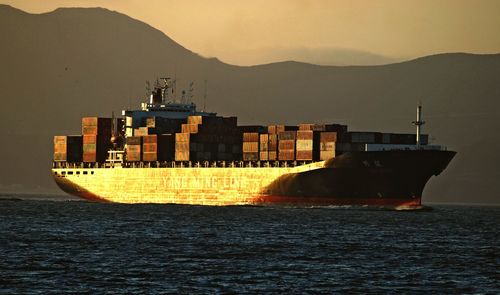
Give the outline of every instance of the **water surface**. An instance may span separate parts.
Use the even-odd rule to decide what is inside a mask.
[[[415,211],[407,212],[338,207],[314,208],[216,207],[169,205],[129,205],[68,201],[41,200],[43,196],[12,200],[0,200],[0,293],[46,294],[51,293],[264,293],[329,293],[334,292],[393,293],[500,293],[500,207],[438,205],[431,211]]]

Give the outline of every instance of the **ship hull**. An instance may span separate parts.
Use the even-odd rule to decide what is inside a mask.
[[[94,201],[126,203],[165,203],[207,205],[282,205],[305,206],[346,205],[362,205],[392,207],[403,206],[420,206],[423,190],[431,176],[441,174],[456,153],[449,151],[381,151],[371,152],[348,153],[327,161],[292,167],[190,168],[93,168],[53,169],[54,179],[62,190],[72,195]]]

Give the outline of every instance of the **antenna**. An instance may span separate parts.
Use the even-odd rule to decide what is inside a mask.
[[[151,93],[151,86],[150,81],[146,80],[145,87],[146,94],[146,98],[148,98]]]
[[[203,112],[207,111],[206,110],[206,106],[207,90],[207,81],[205,78],[204,83],[204,93],[203,108]]]
[[[177,93],[176,84],[177,82],[176,73],[175,73],[173,81],[172,93],[173,95],[174,102],[177,102]]]
[[[421,126],[425,124],[425,122],[421,120],[421,112],[422,106],[420,102],[417,108],[416,121],[411,122],[416,126],[416,142],[417,148],[420,148],[421,127]]]
[[[159,78],[163,81],[163,87],[161,87],[162,91],[162,104],[163,102],[164,104],[168,97],[168,88],[170,88],[169,80],[170,82],[171,78],[169,77],[161,77],[163,78]]]
[[[112,144],[114,149],[116,149],[117,145],[116,138],[116,125],[114,111],[112,111],[111,129],[112,135],[110,139],[110,140]]]
[[[182,90],[181,95],[181,103],[184,104],[186,99],[186,91],[184,90]]]
[[[193,81],[189,84],[188,97],[188,101],[189,99],[188,103],[191,103],[193,101],[194,93],[194,83]]]
[[[113,137],[116,135],[115,126],[116,128],[115,124],[115,120],[114,111],[112,111],[112,118],[111,127],[112,135]]]

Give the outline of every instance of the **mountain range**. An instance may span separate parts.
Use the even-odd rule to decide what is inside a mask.
[[[0,5],[0,97],[2,105],[0,109],[0,153],[3,157],[0,173],[0,192],[21,192],[32,193],[59,192],[50,177],[53,135],[80,134],[81,116],[118,114],[122,109],[137,107],[145,96],[145,82],[166,76],[176,77],[178,90],[185,88],[194,80],[194,102],[222,115],[237,115],[241,124],[267,124],[274,123],[295,124],[305,122],[337,122],[349,124],[350,129],[395,132],[412,132],[416,104],[422,103],[425,122],[424,129],[435,143],[446,145],[459,153],[441,176],[431,179],[424,192],[424,202],[500,203],[499,186],[500,141],[497,118],[500,114],[500,54],[478,55],[463,53],[440,54],[392,64],[368,66],[325,66],[289,61],[245,67],[226,64],[215,58],[205,58],[183,47],[155,28],[122,14],[99,8],[65,8],[42,14],[30,14],[6,5]]]

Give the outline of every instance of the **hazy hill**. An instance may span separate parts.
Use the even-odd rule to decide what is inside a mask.
[[[233,63],[237,65],[252,65],[280,61],[287,61],[291,60],[312,63],[318,65],[333,65],[337,66],[354,65],[380,65],[393,63],[402,61],[405,58],[393,58],[368,52],[352,49],[329,47],[310,48],[302,47],[268,47],[255,49],[252,48],[240,50],[231,54],[225,53],[224,62]],[[242,61],[242,56],[245,59]]]
[[[0,97],[2,105],[0,109],[0,153],[3,157],[0,173],[0,191],[57,191],[50,175],[52,136],[58,134],[80,134],[80,117],[86,115],[109,115],[124,108],[137,106],[144,96],[144,82],[164,75],[177,76],[179,89],[193,80],[197,84],[195,102],[202,106],[203,80],[208,79],[207,109],[226,115],[237,115],[241,123],[272,123],[327,122],[338,121],[348,123],[353,130],[413,131],[414,109],[419,100],[424,104],[425,128],[440,143],[460,152],[442,176],[431,180],[424,194],[424,201],[490,202],[500,203],[499,181],[500,145],[496,119],[500,114],[500,55],[443,54],[391,65],[345,67],[319,66],[294,62],[286,62],[248,67],[238,67],[224,64],[215,59],[205,59],[181,46],[154,28],[121,14],[103,9],[59,9],[48,14],[32,15],[7,6],[0,6]]]

